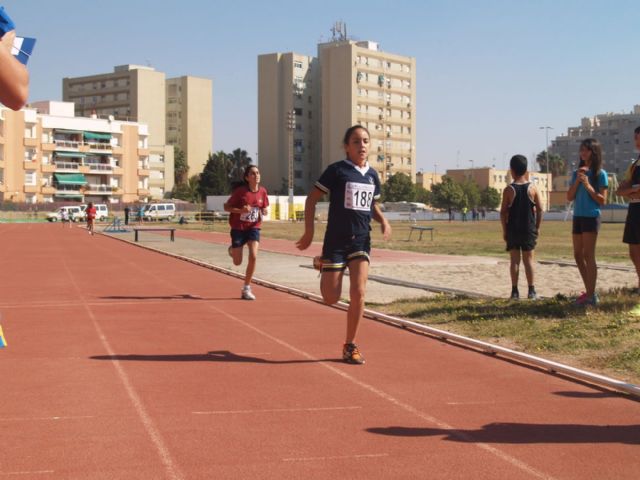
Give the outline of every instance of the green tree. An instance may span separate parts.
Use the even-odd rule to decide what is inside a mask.
[[[195,175],[189,178],[188,182],[180,184],[175,184],[173,192],[172,197],[194,203],[198,203],[202,201],[202,197],[200,191],[200,175]]]
[[[387,202],[394,202],[405,201],[410,202],[414,201],[416,193],[415,186],[411,180],[411,177],[402,173],[396,173],[388,179],[382,187],[382,201]]]
[[[557,176],[564,175],[566,171],[566,163],[564,159],[560,156],[556,154],[549,154],[548,163],[547,162],[547,154],[546,150],[539,153],[536,157],[536,161],[540,168],[540,173],[552,173],[553,176]]]
[[[178,185],[183,184],[187,182],[189,166],[188,165],[184,153],[178,146],[174,146],[174,176],[175,184]]]
[[[202,199],[209,195],[224,195],[229,194],[231,189],[230,180],[230,173],[232,169],[232,165],[228,155],[224,151],[219,151],[213,154],[209,154],[207,162],[200,177],[199,186],[199,193]]]
[[[229,177],[232,182],[239,181],[243,181],[243,177],[245,168],[253,163],[252,160],[248,155],[246,151],[240,148],[236,148],[231,154],[227,154],[227,157],[231,164],[229,175]]]
[[[463,195],[464,199],[461,207],[465,207],[470,208],[478,207],[480,203],[480,190],[476,182],[469,179],[464,181],[461,185],[463,191]]]
[[[452,177],[443,176],[441,183],[433,184],[431,194],[431,204],[434,208],[447,210],[450,208],[459,209],[463,207],[464,199],[464,192],[461,185],[453,181]]]
[[[423,203],[429,205],[431,202],[431,192],[428,190],[416,184],[415,189],[415,194],[414,201],[421,203]]]
[[[501,201],[501,196],[500,192],[496,189],[491,187],[487,187],[481,192],[480,197],[480,206],[485,208],[489,210],[493,210],[497,209],[500,205]]]

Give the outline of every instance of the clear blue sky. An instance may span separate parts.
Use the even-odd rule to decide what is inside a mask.
[[[379,42],[384,51],[417,57],[417,167],[429,171],[455,167],[459,150],[460,166],[498,164],[518,152],[530,157],[545,148],[544,132],[538,129],[545,124],[554,127],[553,135],[579,123],[581,117],[609,111],[627,111],[640,101],[640,58],[637,51],[640,28],[640,9],[637,2],[621,0],[611,2],[587,0],[491,1],[411,1],[401,0],[348,2],[331,0],[305,1],[169,1],[112,0],[108,2],[89,2],[85,0],[32,1],[0,1],[16,23],[18,33],[39,38],[31,62],[31,100],[60,99],[62,77],[110,72],[113,66],[128,63],[149,64],[170,76],[190,74],[214,79],[214,149],[230,150],[242,146],[254,159],[257,148],[257,54],[288,50],[315,56],[318,40],[328,38],[335,20],[346,21],[349,35]]]

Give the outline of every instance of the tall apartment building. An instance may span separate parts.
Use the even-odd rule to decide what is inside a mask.
[[[346,129],[351,125],[360,124],[368,128],[371,134],[369,164],[378,171],[382,182],[395,173],[403,172],[415,180],[415,59],[383,52],[375,42],[358,42],[347,39],[343,36],[331,42],[319,44],[317,58],[294,53],[275,53],[258,56],[259,89],[258,94],[258,139],[259,161],[265,186],[272,190],[282,188],[283,180],[288,178],[289,152],[293,152],[294,186],[299,190],[308,191],[321,172],[330,164],[343,158],[342,138]],[[287,115],[291,110],[295,113],[295,129],[291,137],[287,128]]]
[[[294,53],[272,53],[258,56],[258,138],[259,162],[261,169],[261,181],[270,192],[281,191],[285,194],[288,187],[289,167],[289,156],[293,157],[293,172],[294,190],[306,192],[319,173],[320,162],[317,152],[319,133],[317,114],[317,60],[312,57]],[[288,128],[290,112],[294,117],[293,132]]]
[[[455,181],[461,183],[468,180],[475,182],[481,190],[490,187],[495,189],[502,195],[504,188],[513,181],[510,170],[502,170],[489,167],[479,167],[481,168],[463,169],[448,169],[445,174]],[[533,172],[529,171],[527,177],[529,181],[533,183],[539,191],[544,211],[548,210],[551,204],[552,178],[551,174],[545,173]]]
[[[150,183],[150,152],[148,143],[149,133],[147,125],[133,122],[74,116],[74,104],[63,102],[38,102],[18,112],[0,107],[0,201],[8,201],[32,203],[68,201],[110,203],[148,202],[151,198]]]
[[[318,45],[320,70],[321,102],[321,168],[344,157],[341,141],[345,130],[353,124],[360,124],[368,128],[371,134],[369,164],[378,171],[382,182],[395,173],[406,173],[415,182],[416,149],[415,128],[416,67],[415,58],[397,55],[381,51],[376,43],[368,41],[359,42],[340,40]]]
[[[635,105],[632,112],[626,113],[607,113],[583,118],[579,127],[570,127],[565,135],[560,135],[553,140],[549,149],[551,153],[560,155],[567,163],[567,172],[579,164],[579,146],[582,140],[589,138],[595,138],[600,142],[603,148],[603,166],[606,171],[616,173],[619,177],[624,174],[631,161],[637,159],[637,153],[634,148],[634,129],[640,125],[640,105]]]
[[[213,125],[212,104],[212,80],[190,76],[183,76],[166,80],[166,138],[168,144],[177,146],[184,152],[189,168],[189,176],[201,173],[210,153],[213,149],[212,138]]]
[[[183,150],[190,168],[189,175],[201,173],[208,154],[212,149],[212,80],[186,76],[167,80],[165,74],[147,66],[131,65],[114,66],[114,71],[110,73],[63,79],[63,100],[75,103],[76,114],[87,116],[95,113],[98,117],[143,122],[149,126],[149,144],[152,170],[151,185],[153,198],[160,198],[173,189],[175,179],[155,167],[163,163],[173,169],[173,149],[169,152],[165,145],[175,145]]]

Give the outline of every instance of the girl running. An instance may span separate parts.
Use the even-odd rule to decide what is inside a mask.
[[[87,228],[89,232],[90,235],[94,235],[94,222],[96,215],[96,209],[93,204],[92,202],[89,202],[87,206],[85,211],[86,215]]]
[[[364,364],[365,360],[354,342],[364,309],[365,290],[369,267],[371,218],[379,221],[385,241],[390,238],[391,228],[376,202],[380,195],[380,182],[376,170],[370,167],[367,161],[369,149],[370,135],[367,129],[359,125],[353,125],[346,132],[342,141],[347,159],[331,164],[323,173],[307,197],[305,208],[305,232],[295,245],[301,250],[307,249],[313,240],[316,203],[326,194],[330,195],[329,217],[323,245],[322,257],[314,259],[314,266],[321,270],[321,290],[324,301],[328,304],[334,304],[340,299],[345,268],[349,268],[350,282],[350,302],[347,314],[347,326],[345,343],[343,347],[343,358],[345,362],[355,364]]]
[[[576,305],[597,305],[598,297],[595,291],[597,276],[597,268],[595,256],[596,239],[600,228],[600,206],[606,203],[608,184],[608,175],[602,168],[602,151],[600,143],[596,140],[590,138],[582,141],[579,152],[581,161],[578,170],[573,173],[570,188],[567,193],[567,199],[574,202],[574,210],[572,234],[575,259],[586,290],[576,300]]]
[[[241,294],[241,298],[247,300],[255,300],[256,296],[252,293],[250,284],[254,274],[260,238],[260,229],[262,221],[262,216],[267,214],[267,208],[269,204],[266,188],[260,186],[260,173],[258,167],[254,165],[250,165],[245,168],[243,176],[244,182],[234,189],[229,199],[224,205],[224,210],[230,213],[229,220],[231,228],[231,245],[228,251],[235,265],[241,265],[243,258],[243,246],[247,244],[249,252],[249,257],[245,275],[244,285]]]
[[[635,292],[640,293],[640,157],[632,164],[628,170],[624,180],[620,185],[616,194],[628,198],[629,202],[628,212],[625,224],[625,228],[623,238],[623,242],[629,244],[629,255],[635,267],[638,277],[638,287]],[[637,127],[634,132],[634,138],[636,150],[640,151],[640,127]]]

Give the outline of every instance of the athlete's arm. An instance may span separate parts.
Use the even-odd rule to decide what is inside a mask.
[[[501,208],[500,211],[500,217],[502,228],[503,234],[503,238],[506,242],[507,238],[507,229],[509,210],[510,205],[513,200],[513,187],[507,186],[503,191]]]
[[[374,200],[373,206],[373,210],[372,215],[374,220],[381,224],[381,229],[383,236],[384,240],[387,241],[390,239],[392,233],[392,229],[390,224],[386,218],[383,214],[378,204]]]
[[[324,196],[324,192],[315,186],[307,197],[305,204],[305,230],[303,235],[296,243],[297,248],[300,250],[304,250],[309,247],[313,240],[315,225],[315,214],[317,202]]]
[[[536,233],[539,233],[539,231],[543,215],[543,211],[540,193],[535,187],[531,187],[533,191],[533,201],[535,205],[536,213]]]
[[[624,180],[620,185],[616,192],[616,195],[626,197],[632,197],[640,192],[640,186],[632,186],[632,180]]]
[[[19,110],[26,104],[28,96],[29,84],[29,75],[26,67],[15,58],[11,53],[11,51],[15,37],[15,31],[13,30],[4,34],[0,40],[0,102],[13,110]]]

